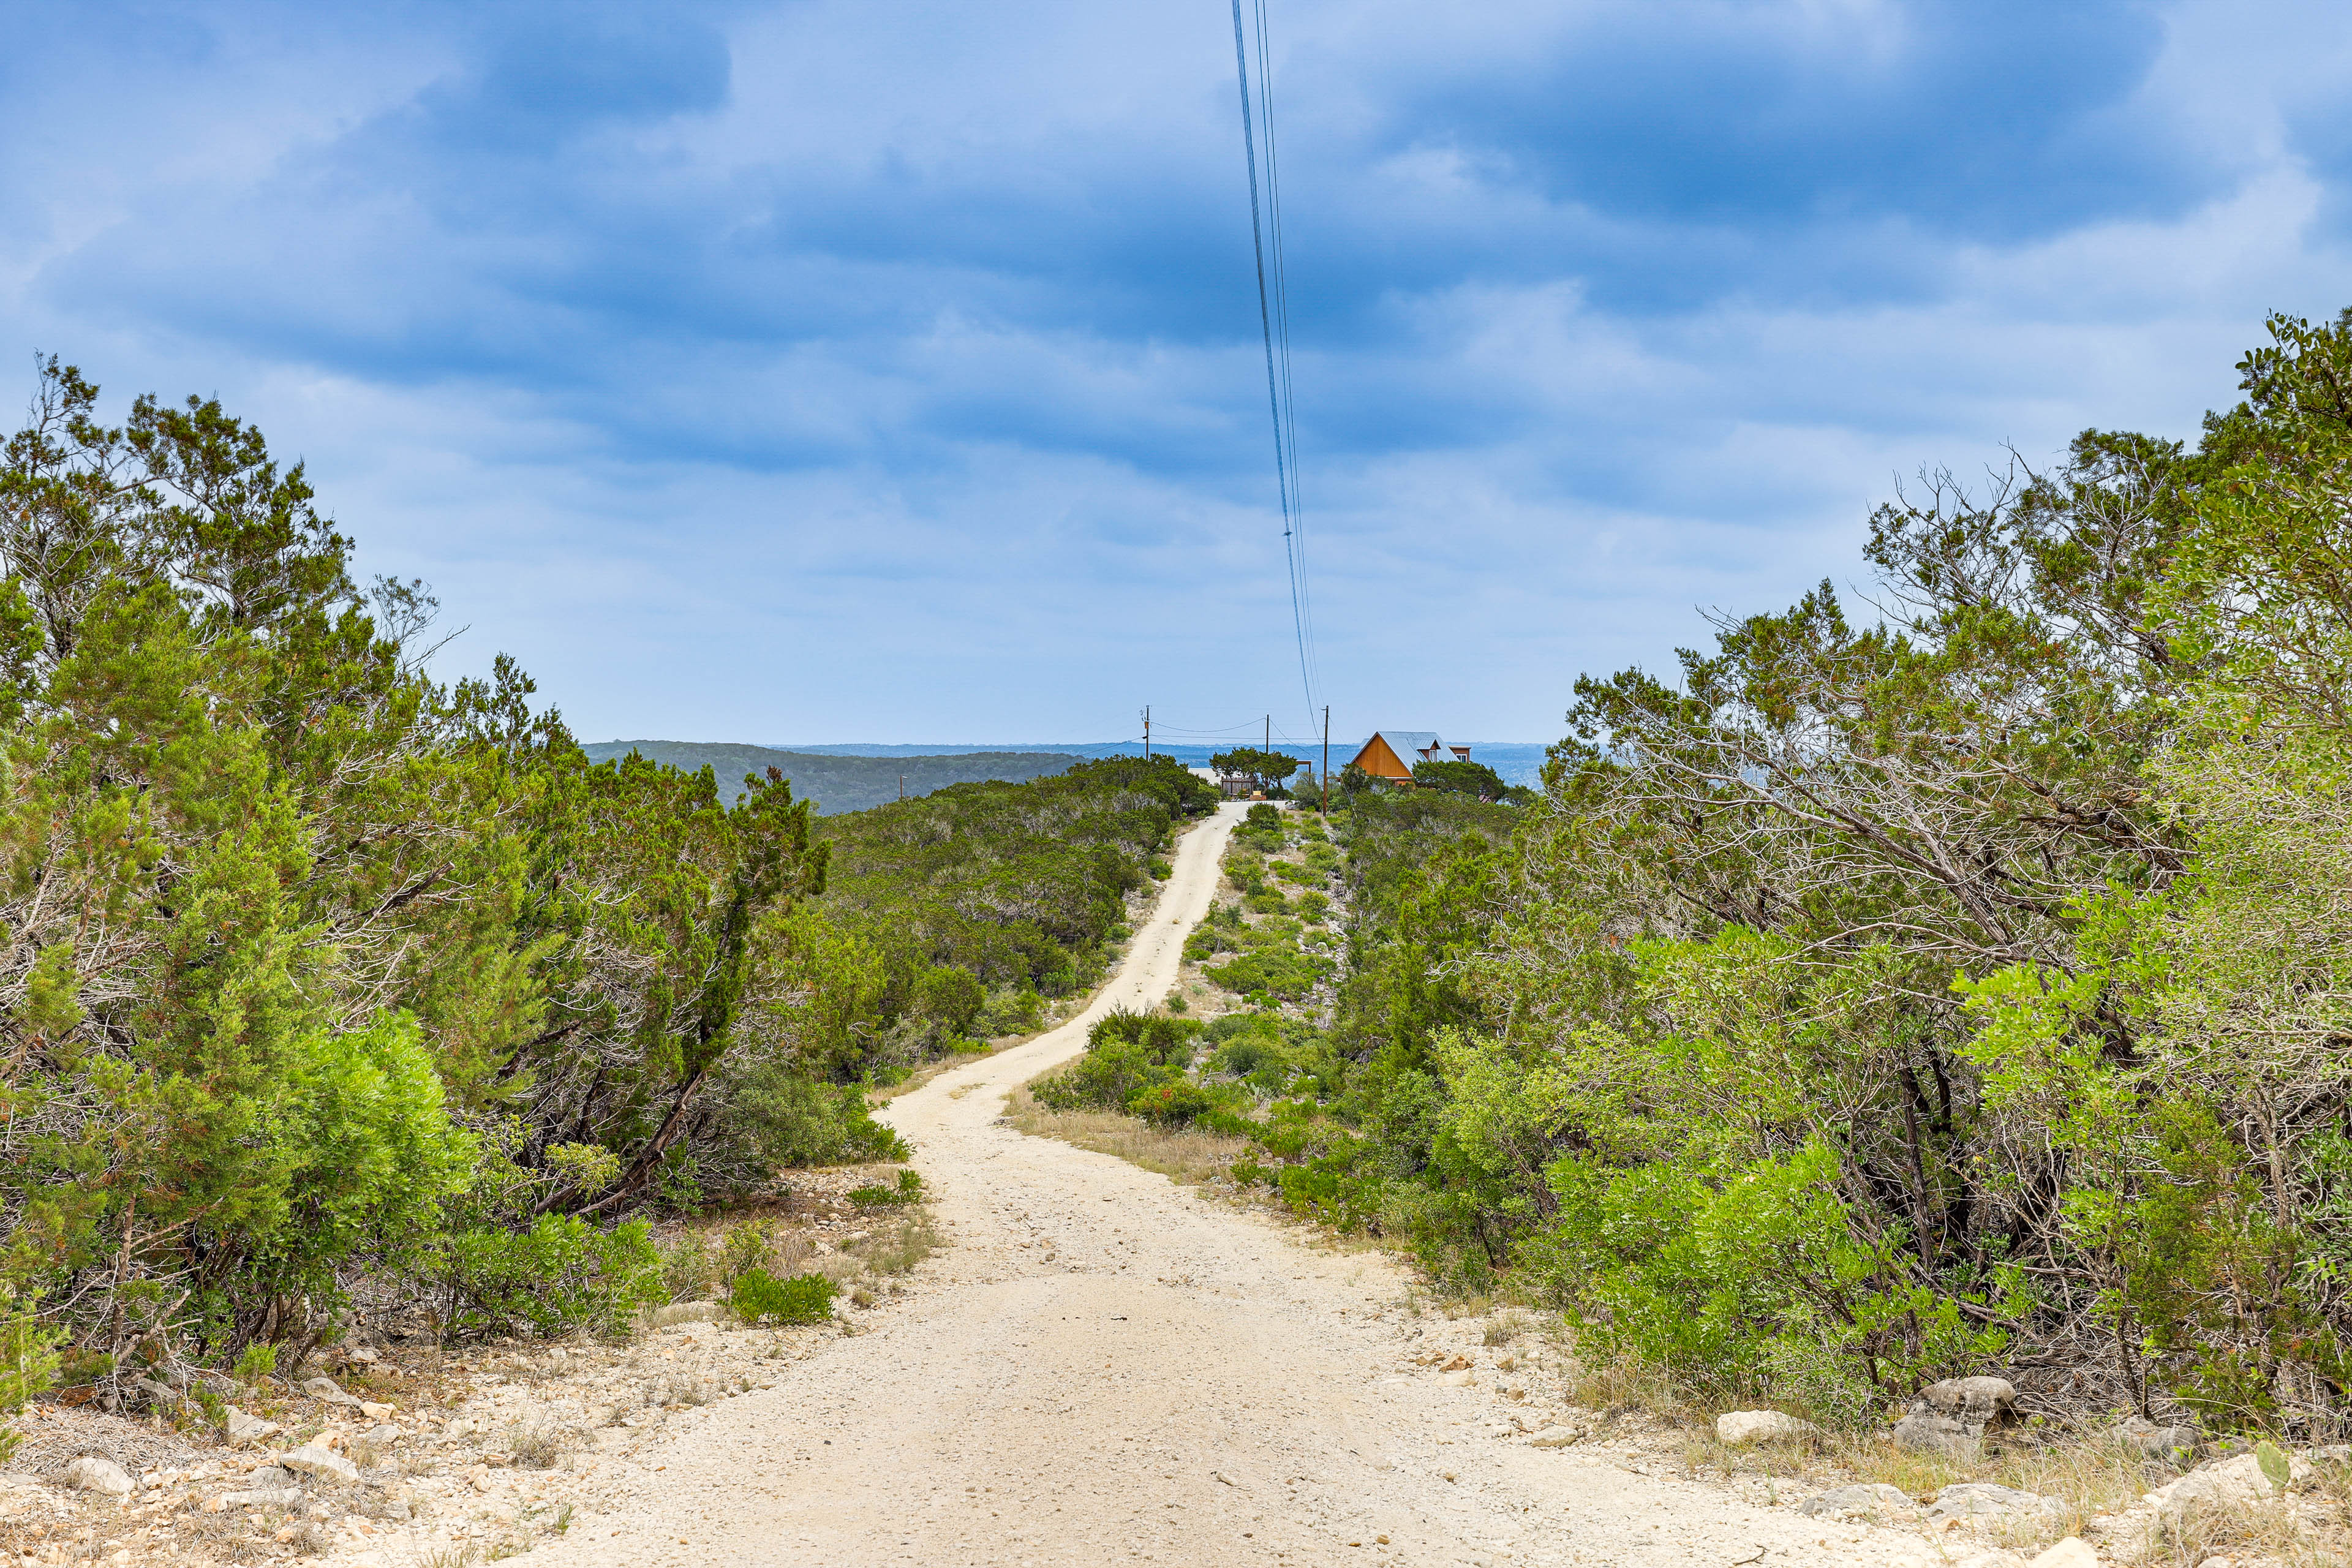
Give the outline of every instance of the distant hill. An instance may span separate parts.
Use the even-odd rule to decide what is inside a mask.
[[[1000,743],[995,745],[845,743],[823,744],[790,743],[775,748],[808,755],[892,757],[919,753],[934,757],[969,753],[1060,753],[1076,759],[1141,754],[1139,740],[1090,743],[1045,742]],[[1472,742],[1473,760],[1492,766],[1507,784],[1538,785],[1549,747],[1541,742]],[[1205,764],[1213,753],[1242,745],[1257,746],[1255,737],[1242,736],[1218,744],[1153,742],[1153,752],[1175,756],[1189,765]],[[1319,764],[1320,744],[1279,740],[1273,749],[1297,757],[1311,765]],[[1333,769],[1338,769],[1360,750],[1364,740],[1335,736],[1329,745]],[[1456,739],[1451,731],[1442,731],[1449,742]]]
[[[791,780],[796,798],[814,798],[820,816],[863,810],[898,798],[903,774],[905,793],[910,796],[925,795],[950,784],[983,781],[1021,782],[1062,773],[1081,758],[1061,752],[976,752],[948,754],[868,756],[802,752],[745,744],[638,740],[585,743],[583,749],[592,760],[601,762],[635,752],[649,760],[691,771],[711,765],[728,799],[740,798],[742,778],[776,766]]]

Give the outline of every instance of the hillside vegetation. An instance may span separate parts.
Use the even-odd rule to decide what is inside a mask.
[[[777,772],[734,785],[637,756],[593,763],[509,658],[488,679],[437,683],[419,668],[435,605],[420,584],[353,582],[350,545],[257,432],[209,402],[137,401],[120,427],[100,421],[97,388],[50,361],[30,423],[0,451],[0,996],[7,1022],[0,1090],[0,1410],[59,1380],[109,1409],[144,1401],[195,1366],[294,1364],[339,1331],[354,1283],[418,1304],[451,1334],[611,1329],[665,1289],[641,1214],[760,1190],[781,1165],[893,1155],[897,1140],[867,1117],[860,1079],[1023,1013],[1091,973],[1157,848],[1210,792],[1170,763],[1096,763],[1037,784],[959,784],[922,801],[819,823]]]
[[[1671,680],[1638,668],[1585,679],[1538,802],[1518,811],[1427,795],[1355,794],[1334,820],[1347,857],[1327,887],[1347,907],[1347,964],[1328,1016],[1265,1011],[1164,1047],[1105,1035],[1105,1050],[1157,1052],[1105,1094],[1187,1080],[1159,1113],[1259,1138],[1262,1176],[1300,1209],[1401,1239],[1451,1289],[1553,1304],[1573,1318],[1587,1358],[1634,1362],[1722,1405],[1772,1399],[1843,1425],[1877,1420],[1928,1379],[1998,1370],[2046,1407],[2136,1408],[2231,1427],[2341,1434],[2352,1396],[2352,325],[2282,321],[2241,366],[2245,401],[2210,419],[2197,447],[2095,430],[2050,474],[2016,470],[1975,491],[1937,475],[1873,517],[1869,618],[1824,584],[1784,612],[1724,619]]]
[[[793,752],[751,745],[638,740],[585,743],[581,750],[593,762],[613,761],[635,752],[647,760],[690,773],[709,767],[730,805],[745,797],[744,778],[763,776],[774,767],[819,816],[865,810],[908,795],[927,795],[952,784],[995,781],[1022,782],[1061,773],[1078,759],[1058,752],[991,752],[874,757]]]

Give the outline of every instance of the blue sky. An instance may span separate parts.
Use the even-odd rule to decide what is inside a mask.
[[[1306,733],[1274,493],[1228,13],[1220,3],[212,5],[89,3],[18,10],[0,68],[0,338],[28,392],[34,351],[60,353],[118,395],[215,392],[310,468],[370,571],[427,577],[445,601],[452,675],[515,652],[583,735],[782,742],[1101,740],[1130,733],[1142,703],[1175,730],[1274,721]],[[2318,316],[2352,303],[2352,11],[2316,4],[1756,4],[1273,0],[1274,60],[1292,289],[1300,460],[1322,683],[1337,734],[1393,725],[1500,740],[1553,738],[1578,672],[1660,663],[1705,635],[1703,607],[1773,608],[1822,576],[1853,580],[1868,508],[1923,465],[1980,472],[2009,444],[2041,460],[2086,424],[2191,436],[2270,308]]]

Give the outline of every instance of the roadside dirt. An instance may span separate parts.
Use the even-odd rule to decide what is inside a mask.
[[[779,1387],[728,1400],[662,1449],[664,1467],[619,1484],[533,1560],[551,1564],[1046,1564],[1155,1563],[1906,1564],[1965,1560],[1902,1532],[1811,1521],[1738,1491],[1641,1474],[1601,1449],[1535,1449],[1516,1439],[1542,1422],[1540,1373],[1477,1343],[1478,1326],[1415,1315],[1407,1277],[1381,1256],[1319,1248],[1297,1228],[1227,1205],[1111,1158],[1018,1133],[999,1122],[1007,1089],[1083,1050],[1086,1026],[1108,1007],[1155,1002],[1178,977],[1182,939],[1213,897],[1219,853],[1241,810],[1229,806],[1183,840],[1174,873],[1119,972],[1076,1019],[1020,1047],[959,1068],[890,1103],[886,1117],[912,1142],[950,1242],[908,1300],[869,1318],[866,1331],[814,1344]]]

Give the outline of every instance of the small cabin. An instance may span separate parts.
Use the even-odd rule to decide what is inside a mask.
[[[1373,778],[1405,784],[1412,783],[1412,769],[1415,763],[1447,760],[1470,761],[1471,746],[1444,744],[1436,732],[1386,731],[1374,732],[1350,763]]]

